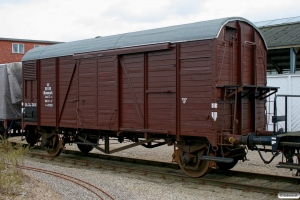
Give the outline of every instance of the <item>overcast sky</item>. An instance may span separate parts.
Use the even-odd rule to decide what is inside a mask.
[[[243,17],[253,22],[300,16],[300,0],[146,0],[51,0],[0,0],[0,37],[5,38],[12,38],[55,41],[60,41],[64,42],[123,33],[194,22],[233,16]]]

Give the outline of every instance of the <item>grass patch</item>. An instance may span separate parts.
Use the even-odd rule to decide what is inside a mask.
[[[7,195],[11,196],[18,195],[20,191],[20,187],[22,183],[23,176],[22,172],[19,168],[18,170],[18,165],[22,165],[23,163],[24,158],[26,155],[28,151],[28,147],[24,148],[20,145],[13,145],[13,144],[9,142],[0,135],[0,194],[5,195]]]

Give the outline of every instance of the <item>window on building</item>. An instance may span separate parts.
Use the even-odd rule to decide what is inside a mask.
[[[34,48],[38,47],[45,46],[45,45],[34,44]]]
[[[24,44],[13,43],[12,46],[12,53],[17,53],[24,54]]]

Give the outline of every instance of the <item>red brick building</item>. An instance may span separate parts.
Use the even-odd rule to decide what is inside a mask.
[[[47,41],[35,40],[18,39],[10,38],[0,38],[0,64],[7,63],[16,62],[20,62],[24,54],[31,49],[39,46],[50,45],[60,43],[60,42]]]

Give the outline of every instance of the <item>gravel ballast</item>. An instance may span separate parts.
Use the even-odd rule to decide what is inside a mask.
[[[207,199],[273,199],[277,197],[251,192],[244,192],[240,190],[228,189],[213,186],[189,184],[182,182],[171,182],[159,179],[153,179],[139,175],[111,171],[107,170],[81,167],[48,162],[43,163],[38,159],[28,158],[24,161],[24,165],[35,167],[66,174],[81,179],[101,188],[110,194],[116,199]],[[32,195],[36,195],[35,200],[38,195],[42,195],[42,199],[48,200],[53,199],[59,200],[62,199],[99,199],[94,194],[75,184],[52,176],[30,171],[23,171],[32,179],[31,183],[26,182],[28,188],[32,187],[29,191],[21,193],[20,199],[32,199]],[[256,172],[281,175],[292,176],[292,172],[285,169],[279,169],[274,166],[280,161],[281,156],[277,157],[270,165],[265,165],[259,157],[257,152],[250,151],[247,156],[250,161],[240,162],[232,169],[236,170]],[[113,154],[114,155],[144,159],[171,162],[171,156],[173,152],[173,146],[169,147],[165,145],[154,149],[147,149],[141,146],[136,147]],[[76,145],[66,145],[67,149],[77,150]],[[117,148],[125,144],[112,144],[111,149]],[[268,160],[270,158],[270,154],[264,154]],[[92,153],[102,153],[94,149]],[[137,166],[143,167],[141,164]]]
[[[44,169],[61,173],[81,179],[99,187],[110,194],[116,199],[205,199],[274,199],[278,197],[258,193],[246,192],[240,190],[228,189],[213,186],[189,184],[182,182],[170,182],[169,180],[153,179],[139,175],[124,173],[102,169],[88,168],[79,166],[48,161],[43,161],[33,158],[26,158],[23,165]],[[73,183],[53,176],[32,171],[23,171],[28,176],[25,180],[20,192],[21,195],[15,199],[23,199],[27,200],[32,199],[56,200],[75,199],[99,199],[93,193]],[[238,163],[232,170],[236,170],[288,176],[291,176],[296,172],[283,169],[276,168],[276,164],[281,161],[281,156],[276,157],[272,163],[268,165],[264,164],[256,151],[250,151],[247,155],[248,161]],[[164,145],[153,149],[149,149],[139,146],[112,154],[112,155],[168,162],[172,161],[173,146]],[[120,144],[115,143],[110,146],[111,150],[130,143]],[[78,150],[76,145],[66,145],[66,149]],[[266,160],[271,158],[270,153],[264,154]],[[91,153],[102,153],[95,149]],[[144,167],[142,164],[135,167]]]
[[[179,182],[173,183],[169,183],[163,180],[150,180],[142,176],[94,169],[80,169],[67,167],[63,167],[51,164],[34,161],[30,161],[26,160],[24,164],[30,166],[54,171],[76,177],[99,187],[110,194],[116,199],[192,199],[236,199],[236,200],[245,198],[248,199],[273,199],[274,197],[262,194],[245,192],[240,190],[226,189],[212,186],[202,185],[196,186]],[[69,182],[52,176],[30,171],[26,171],[25,173],[34,179],[46,185],[51,188],[52,192],[55,191],[57,197],[60,195],[59,199],[81,199],[98,199],[95,195],[81,187]],[[47,195],[42,199],[54,199],[51,195]]]

